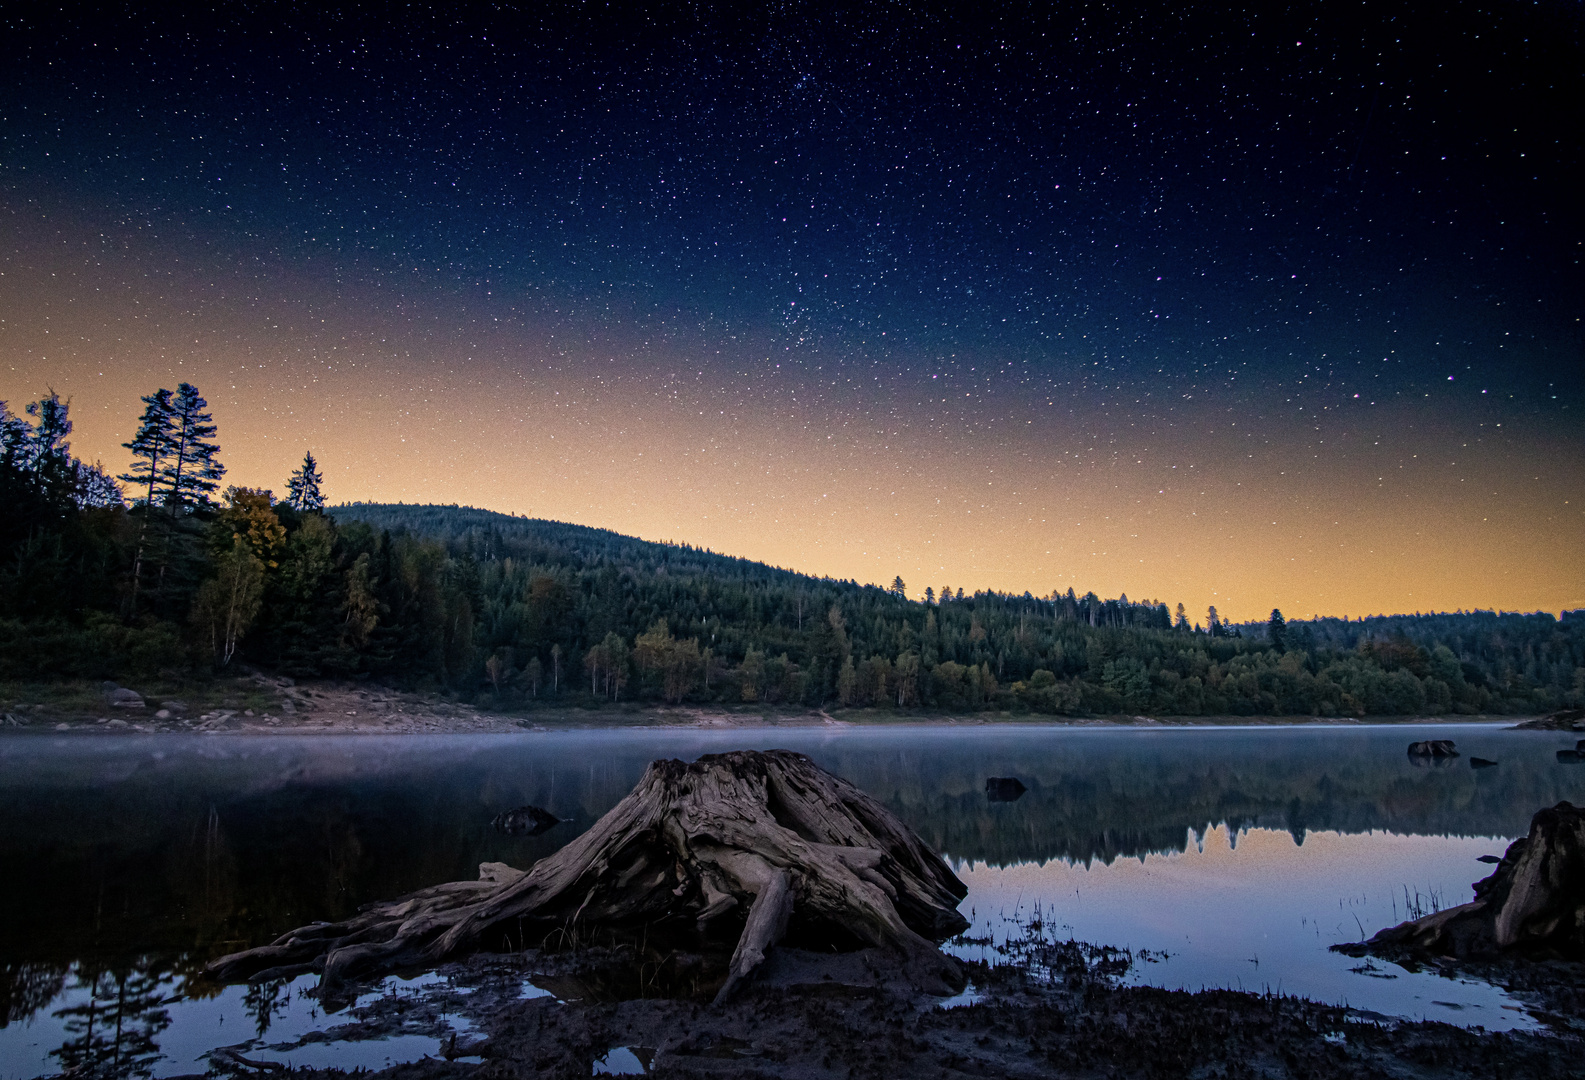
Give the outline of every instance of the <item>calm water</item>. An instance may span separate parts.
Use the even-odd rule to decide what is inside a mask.
[[[380,1065],[436,1052],[447,1031],[466,1031],[466,988],[443,988],[461,1003],[448,1020],[365,1047],[325,1040],[334,1024],[298,986],[188,993],[187,980],[210,956],[269,940],[287,927],[347,915],[363,903],[440,881],[472,876],[485,859],[525,866],[573,838],[626,793],[652,758],[775,746],[801,750],[886,803],[954,864],[971,891],[963,906],[977,937],[997,937],[1034,918],[1065,935],[1164,954],[1133,969],[1130,980],[1171,987],[1227,986],[1279,990],[1383,1013],[1499,1028],[1528,1025],[1530,1018],[1500,991],[1336,956],[1326,950],[1424,910],[1465,902],[1487,869],[1476,857],[1500,853],[1540,806],[1585,799],[1585,767],[1557,763],[1575,737],[1478,725],[1425,727],[1169,728],[905,727],[536,733],[510,736],[262,737],[21,736],[0,740],[0,856],[8,882],[0,897],[0,1080],[38,1076],[90,1058],[162,1077],[203,1070],[202,1054],[217,1046],[242,1046],[249,1056],[307,1064]],[[538,838],[501,837],[488,825],[494,814],[530,802],[571,820]],[[1411,739],[1454,738],[1465,756],[1446,768],[1415,767],[1403,752]],[[1030,790],[1014,803],[987,803],[986,777],[1017,776]],[[361,1008],[433,985],[388,980]],[[1470,754],[1500,761],[1494,769],[1471,770]]]

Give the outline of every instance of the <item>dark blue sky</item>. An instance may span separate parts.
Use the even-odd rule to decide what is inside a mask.
[[[1406,481],[1456,522],[1477,513],[1458,486],[1546,466],[1524,490],[1494,490],[1517,531],[1451,561],[1472,566],[1519,542],[1534,551],[1524,603],[1585,603],[1585,579],[1543,570],[1581,529],[1585,215],[1580,210],[1585,53],[1578,4],[1335,4],[1235,9],[1223,5],[781,6],[492,5],[441,10],[233,5],[209,13],[14,9],[3,12],[0,196],[14,236],[0,280],[8,398],[70,384],[82,406],[134,413],[131,390],[205,370],[298,436],[248,465],[276,470],[302,440],[344,452],[330,432],[386,430],[393,414],[366,402],[408,396],[434,417],[466,415],[486,442],[507,429],[476,397],[540,417],[572,477],[645,420],[678,497],[645,483],[618,500],[558,497],[581,481],[470,485],[481,465],[437,450],[434,424],[407,416],[425,453],[379,476],[353,469],[340,496],[438,498],[461,483],[469,501],[691,539],[846,576],[951,573],[972,584],[1217,591],[1213,549],[1249,529],[1238,501],[1258,492],[1250,522],[1301,493],[1308,530],[1358,503],[1355,488],[1474,441],[1478,478],[1441,472]],[[1161,484],[1100,482],[1092,470],[1151,461],[1219,475],[1222,523],[1190,566],[1130,584],[1161,552],[1107,563],[1083,523],[1108,483],[1132,504]],[[1040,504],[1007,552],[987,548],[965,491],[997,466]],[[852,545],[815,530],[787,552],[777,542],[789,519],[811,520],[840,487],[847,516],[868,514],[957,552],[942,562],[888,532]],[[741,471],[769,468],[780,505],[769,517],[719,493],[732,468],[702,479],[679,449],[728,434]],[[868,471],[951,491],[952,514],[904,501]],[[1427,585],[1411,597],[1381,593],[1381,607],[1482,602]],[[561,393],[583,402],[575,432],[557,429]],[[1406,512],[1385,501],[1359,523],[1380,530]],[[791,473],[747,462],[768,438]],[[1260,475],[1227,472],[1234,457],[1271,465]],[[1552,530],[1531,536],[1522,523],[1557,512]],[[1061,538],[1050,566],[1030,559]],[[1005,501],[978,511],[1012,521]],[[606,464],[636,469],[636,449]],[[83,345],[61,346],[61,319]]]

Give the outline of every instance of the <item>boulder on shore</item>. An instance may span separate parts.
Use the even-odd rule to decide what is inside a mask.
[[[135,691],[118,686],[106,691],[106,697],[108,705],[113,708],[128,708],[141,709],[145,707],[144,699]]]
[[[1491,876],[1474,884],[1476,900],[1383,930],[1363,945],[1337,947],[1343,952],[1389,952],[1405,950],[1467,958],[1494,958],[1515,954],[1585,959],[1585,811],[1565,801],[1534,814],[1529,835],[1511,844]]]

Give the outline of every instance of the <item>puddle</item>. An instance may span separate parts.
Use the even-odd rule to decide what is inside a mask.
[[[218,1064],[276,1063],[298,1068],[381,1069],[464,1048],[477,1037],[473,1023],[456,1009],[472,990],[431,972],[409,979],[390,976],[340,1010],[329,1014],[309,991],[317,987],[317,975],[303,975],[286,983],[189,989],[184,980],[169,973],[89,974],[73,969],[47,1007],[0,1029],[0,1080],[23,1080],[75,1070],[113,1077],[140,1075],[154,1080],[203,1072]],[[382,1034],[368,1036],[360,1024],[380,1021]],[[524,982],[523,996],[547,996],[547,992]],[[461,1054],[452,1060],[478,1060]]]
[[[985,999],[985,994],[978,990],[973,984],[969,983],[965,986],[964,990],[953,996],[941,999],[936,1003],[936,1007],[942,1009],[950,1009],[975,1005]]]
[[[615,1047],[609,1050],[606,1055],[593,1063],[592,1075],[637,1076],[650,1075],[650,1067],[656,1053],[655,1048],[639,1047]]]
[[[524,979],[520,984],[519,997],[524,1000],[531,1000],[544,997],[551,997],[559,1003],[564,1003],[564,999],[558,997],[550,991],[537,985],[530,980]]]

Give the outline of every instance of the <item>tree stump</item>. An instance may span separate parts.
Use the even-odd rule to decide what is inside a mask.
[[[614,939],[639,940],[687,949],[737,933],[737,946],[718,1002],[729,997],[791,926],[800,940],[887,948],[901,955],[908,976],[924,990],[960,990],[965,979],[958,964],[934,946],[969,925],[955,907],[968,890],[939,856],[882,805],[847,782],[822,770],[803,754],[776,749],[707,755],[695,762],[653,761],[633,790],[586,832],[524,873],[498,863],[483,864],[480,879],[433,886],[399,899],[370,905],[352,920],[298,928],[263,946],[216,959],[205,969],[212,978],[230,982],[322,972],[322,988],[352,975],[443,960],[480,947],[554,947]]]
[[[1585,810],[1563,802],[1535,813],[1529,835],[1512,843],[1491,876],[1473,884],[1476,900],[1380,931],[1368,943],[1334,948],[1351,953],[1410,951],[1470,958],[1493,958],[1518,952],[1585,960]]]

